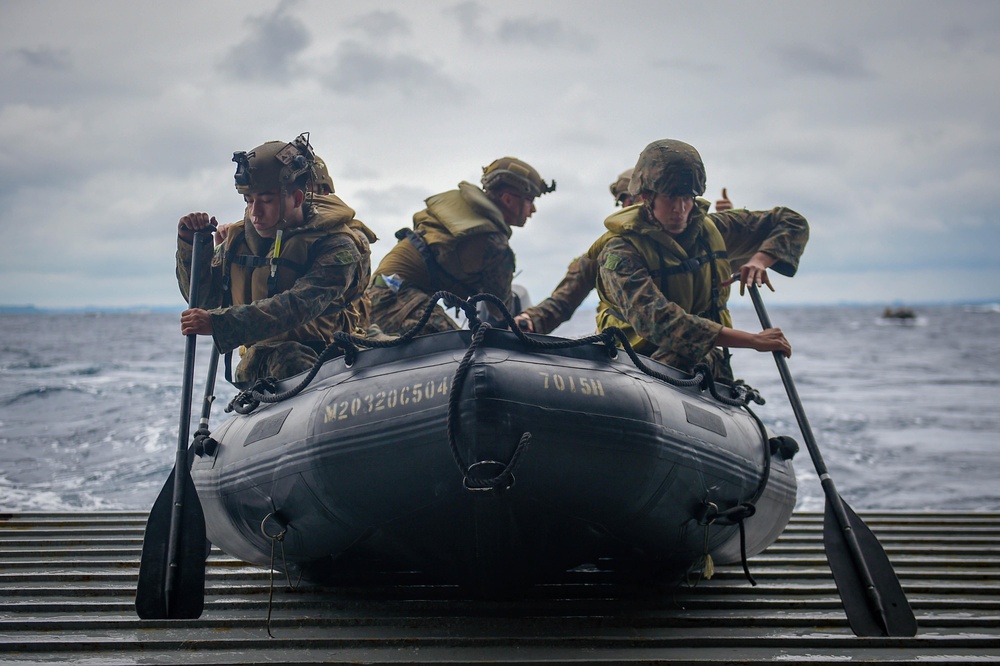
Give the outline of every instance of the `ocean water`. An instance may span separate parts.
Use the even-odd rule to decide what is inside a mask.
[[[855,510],[1000,510],[1000,305],[919,306],[914,322],[883,321],[879,307],[768,307],[772,323],[785,331],[794,348],[789,367],[821,452],[840,493]],[[176,448],[185,339],[179,333],[179,315],[159,313],[93,314],[0,314],[0,507],[1,511],[149,509],[172,467]],[[768,404],[754,409],[774,432],[802,440],[771,355],[738,349],[734,358],[735,373],[764,394]],[[800,509],[822,509],[824,495],[804,446],[796,460]],[[209,344],[203,340],[199,346],[192,414],[196,421],[203,394]],[[582,310],[556,333],[566,337],[586,336],[593,327],[593,311]],[[217,427],[226,417],[222,409],[236,392],[220,376],[212,424]],[[753,309],[734,309],[735,326],[749,330],[760,329]]]

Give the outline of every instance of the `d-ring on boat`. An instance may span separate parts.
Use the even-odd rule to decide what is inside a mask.
[[[792,439],[772,436],[748,406],[758,395],[747,386],[712,384],[706,369],[692,376],[616,347],[615,331],[575,341],[492,328],[477,319],[475,301],[494,298],[485,294],[466,301],[441,293],[468,314],[472,329],[417,337],[412,330],[394,342],[375,343],[345,335],[337,341],[344,353],[330,347],[310,374],[236,396],[237,415],[197,443],[192,475],[204,512],[209,540],[234,557],[316,582],[349,581],[362,564],[378,559],[424,572],[443,581],[487,589],[543,582],[577,566],[608,564],[674,581],[707,562],[733,563],[764,550],[782,533],[795,505],[796,485],[791,459],[798,447]],[[275,539],[280,539],[284,557],[274,558]]]

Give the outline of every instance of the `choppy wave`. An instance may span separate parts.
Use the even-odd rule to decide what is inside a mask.
[[[858,510],[909,509],[1000,510],[1000,436],[996,389],[1000,382],[1000,316],[1000,304],[920,308],[917,326],[880,324],[880,307],[775,308],[771,319],[783,329],[794,347],[789,367],[822,454],[841,494]],[[85,316],[75,315],[0,315],[0,366],[5,381],[0,386],[0,510],[149,509],[174,463],[184,347],[174,314]],[[754,409],[772,431],[802,440],[771,355],[736,349],[733,363],[737,375],[763,393],[768,404]],[[804,445],[796,460],[800,509],[822,510],[824,495]],[[567,338],[589,335],[593,328],[593,309],[580,312],[556,333]],[[212,423],[218,425],[226,418],[221,409],[236,391],[221,381]],[[733,310],[737,329],[760,330],[753,311]],[[196,390],[206,374],[204,353],[198,356]]]

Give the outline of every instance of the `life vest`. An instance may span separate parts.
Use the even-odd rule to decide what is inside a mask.
[[[481,189],[467,182],[461,182],[458,189],[434,195],[426,200],[427,208],[413,215],[413,228],[400,229],[395,235],[400,241],[381,262],[376,272],[380,274],[397,275],[403,282],[429,293],[445,289],[465,299],[479,292],[481,264],[477,263],[492,235],[501,234],[508,240],[513,232],[504,219],[502,211],[491,201]],[[504,254],[512,277],[515,261],[514,252],[507,245]]]
[[[314,195],[307,201],[304,224],[283,229],[279,256],[274,258],[274,240],[260,236],[246,218],[230,226],[223,256],[223,306],[249,304],[291,289],[295,282],[307,273],[318,256],[321,241],[335,234],[345,235],[352,240],[362,257],[370,257],[370,243],[378,239],[360,220],[354,219],[354,211],[335,195]],[[329,343],[337,331],[355,333],[367,326],[367,307],[363,302],[363,294],[370,276],[370,263],[366,260],[367,273],[360,276],[359,283],[344,298],[344,305],[331,304],[322,315],[292,330],[271,338],[267,342],[291,340],[307,343]]]
[[[608,231],[591,246],[588,256],[595,260],[611,238],[619,237],[625,239],[639,251],[650,275],[666,298],[690,313],[732,328],[731,316],[726,306],[730,287],[720,285],[731,276],[731,267],[723,237],[707,213],[710,202],[696,198],[696,208],[686,230],[675,238],[648,222],[642,203],[626,207],[607,218],[604,223]],[[640,337],[621,311],[619,304],[611,302],[598,280],[599,304],[597,310],[597,327],[599,331],[614,326],[623,330],[635,350],[641,353],[650,353],[657,347]]]

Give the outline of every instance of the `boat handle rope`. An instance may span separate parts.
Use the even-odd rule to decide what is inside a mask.
[[[284,546],[284,537],[288,529],[287,525],[283,525],[273,510],[265,516],[260,525],[260,530],[263,536],[271,541],[269,573],[269,585],[268,608],[266,623],[266,630],[270,638],[275,638],[271,630],[271,622],[273,606],[274,580],[275,543],[280,544],[282,561],[289,589],[294,589],[289,576]],[[267,530],[267,522],[272,519],[281,527],[279,532],[270,535]]]
[[[757,391],[739,379],[729,386],[730,396],[720,394],[707,364],[699,364],[693,367],[690,379],[678,379],[659,372],[645,365],[634,350],[623,331],[616,327],[610,327],[599,333],[575,339],[541,340],[527,336],[515,323],[513,317],[502,301],[492,294],[481,293],[464,300],[451,292],[439,291],[432,295],[419,320],[396,339],[388,340],[376,340],[339,332],[334,333],[332,342],[326,347],[305,377],[294,387],[284,392],[277,392],[278,381],[273,378],[261,378],[251,387],[238,393],[225,408],[226,413],[250,414],[260,405],[281,402],[301,393],[312,381],[324,363],[341,355],[349,368],[362,348],[388,348],[403,345],[419,334],[426,325],[439,301],[444,301],[444,307],[463,311],[469,322],[469,328],[474,332],[490,325],[480,320],[476,307],[477,302],[488,301],[497,307],[508,327],[526,347],[542,350],[564,349],[593,344],[604,344],[611,359],[616,358],[618,350],[617,342],[638,370],[649,376],[676,387],[698,387],[709,392],[717,401],[730,406],[745,407],[751,402],[763,405],[766,401]]]
[[[702,570],[702,577],[707,578],[712,577],[706,573],[712,566],[711,558],[708,552],[708,527],[719,520],[729,525],[737,524],[739,528],[741,562],[745,577],[752,586],[758,585],[749,569],[746,544],[745,520],[756,514],[756,504],[764,492],[768,483],[771,469],[771,459],[773,455],[780,455],[787,460],[798,450],[797,443],[786,437],[791,442],[779,441],[783,438],[769,438],[766,427],[761,419],[747,404],[743,408],[748,412],[757,426],[761,436],[764,448],[763,456],[764,468],[753,497],[721,512],[716,503],[705,500],[698,522],[706,526],[706,539],[704,553],[706,562]],[[689,574],[697,570],[700,562],[696,562],[689,570]]]
[[[463,477],[463,484],[469,491],[493,491],[497,492],[509,489],[514,483],[513,472],[531,440],[531,432],[523,433],[509,461],[496,476],[485,478],[476,478],[473,472],[477,467],[489,464],[500,464],[493,461],[484,461],[468,464],[464,461],[457,444],[458,416],[461,393],[469,367],[490,325],[481,321],[473,335],[470,343],[456,371],[449,393],[447,424],[447,434],[452,455]]]

